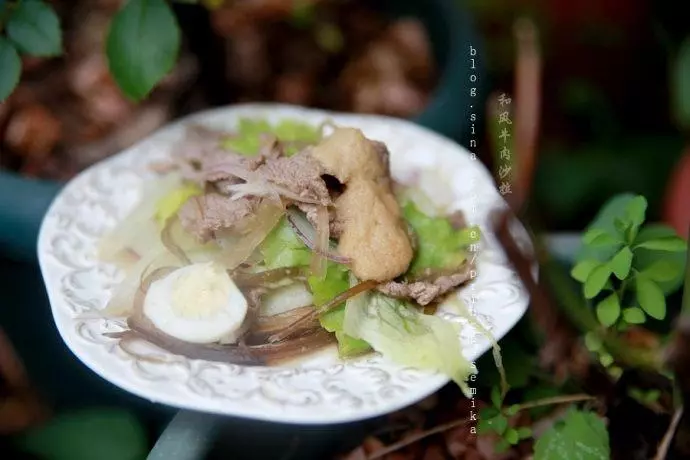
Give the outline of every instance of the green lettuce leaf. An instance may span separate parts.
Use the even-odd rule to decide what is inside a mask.
[[[161,227],[164,226],[167,220],[178,212],[178,211],[187,200],[194,196],[201,195],[204,191],[196,184],[187,183],[171,191],[161,198],[156,203],[156,210],[155,217]]]
[[[326,274],[323,278],[312,276],[308,278],[308,283],[313,297],[314,305],[320,306],[326,303],[338,295],[350,288],[350,272],[345,266],[328,261]],[[371,349],[369,345],[365,341],[354,338],[343,332],[343,328],[345,309],[345,302],[342,303],[321,316],[320,321],[323,328],[330,332],[334,332],[338,343],[339,355],[344,358],[355,356]]]
[[[450,377],[463,391],[469,398],[470,392],[466,379],[474,372],[474,367],[463,355],[459,338],[459,325],[431,315],[426,315],[408,303],[388,297],[378,292],[368,292],[356,296],[348,300],[345,311],[343,332],[355,338],[366,341],[375,350],[389,359],[402,365],[439,371]]]
[[[299,239],[290,226],[286,218],[284,216],[278,224],[264,240],[260,247],[260,251],[264,259],[264,264],[268,270],[273,269],[289,267],[307,266],[311,263],[312,251]]]
[[[277,137],[281,142],[292,142],[296,141],[300,142],[315,143],[319,141],[321,137],[320,130],[306,123],[288,119],[284,119],[274,126],[271,126],[266,120],[241,118],[239,123],[236,134],[223,140],[221,144],[224,148],[235,151],[246,156],[252,156],[258,154],[260,147],[260,140],[261,134],[271,133]],[[298,147],[291,146],[286,149],[286,155],[291,155],[297,153]]]
[[[481,232],[477,226],[469,227],[458,230],[453,229],[448,219],[430,217],[421,212],[411,200],[405,203],[402,207],[404,217],[415,232],[418,244],[416,253],[409,270],[409,274],[416,274],[428,268],[435,269],[453,269],[459,267],[467,258],[468,253],[467,248],[481,238]]]

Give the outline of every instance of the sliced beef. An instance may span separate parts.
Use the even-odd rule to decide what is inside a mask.
[[[178,213],[181,225],[187,232],[193,235],[201,242],[209,241],[217,230],[231,227],[254,212],[259,202],[259,198],[247,197],[235,200],[217,193],[208,193],[202,196],[192,197],[182,206]]]
[[[331,205],[331,199],[325,183],[322,178],[323,170],[321,165],[306,151],[302,151],[291,157],[280,157],[268,160],[255,171],[262,179],[285,188],[291,192],[305,199],[314,200],[325,206]]]
[[[428,280],[409,282],[400,282],[392,281],[379,286],[379,291],[386,295],[397,298],[413,300],[423,306],[435,301],[455,288],[470,280],[472,267],[471,264],[466,264],[459,272],[447,275],[441,275],[432,280]]]

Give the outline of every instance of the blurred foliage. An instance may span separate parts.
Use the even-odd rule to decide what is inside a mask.
[[[109,408],[94,408],[85,410],[64,413],[56,417],[45,425],[30,431],[17,440],[22,452],[30,453],[46,460],[140,460],[145,458],[148,453],[148,442],[143,426],[137,418],[127,411]]]

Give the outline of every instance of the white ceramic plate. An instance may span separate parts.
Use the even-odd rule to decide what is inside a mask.
[[[421,170],[438,173],[436,185],[445,184],[452,190],[451,208],[464,210],[469,223],[481,225],[484,237],[477,260],[478,276],[473,283],[457,294],[469,305],[473,303],[478,318],[497,340],[509,331],[527,310],[528,298],[516,275],[506,264],[505,256],[492,235],[488,223],[488,212],[505,204],[487,170],[464,148],[430,131],[406,121],[376,116],[345,115],[276,104],[252,104],[235,106],[199,113],[168,126],[135,146],[84,171],[66,186],[52,204],[43,221],[38,243],[39,260],[56,324],[65,343],[80,360],[103,378],[132,393],[152,401],[189,409],[270,421],[306,424],[324,424],[353,421],[373,417],[405,407],[429,395],[449,381],[444,375],[396,365],[376,355],[345,363],[338,360],[335,349],[326,350],[289,367],[255,368],[193,360],[171,355],[153,348],[163,362],[157,363],[132,358],[121,350],[116,340],[104,337],[102,333],[123,330],[122,322],[101,319],[83,319],[84,314],[104,307],[114,286],[123,276],[114,267],[96,262],[95,253],[98,237],[119,222],[135,204],[144,182],[150,177],[145,165],[155,159],[165,158],[171,146],[183,137],[185,123],[193,122],[219,128],[231,129],[240,117],[262,117],[273,121],[294,117],[317,124],[329,118],[338,124],[361,128],[367,137],[383,141],[389,146],[393,177],[404,181]],[[468,359],[473,361],[490,348],[490,342],[466,325],[459,340]],[[442,308],[439,314],[453,321],[466,322]],[[520,227],[517,234],[530,247],[526,232]]]

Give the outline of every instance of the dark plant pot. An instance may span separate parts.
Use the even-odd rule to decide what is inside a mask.
[[[140,410],[145,406],[153,409],[154,405],[125,394],[92,374],[77,362],[61,341],[53,323],[41,278],[36,262],[36,243],[42,218],[62,184],[28,179],[12,173],[0,171],[0,272],[14,275],[0,277],[0,321],[26,363],[33,380],[40,383],[51,398],[61,402],[60,407],[97,403],[116,405],[126,404]],[[385,0],[392,14],[419,17],[425,24],[433,42],[435,55],[442,68],[440,82],[427,109],[412,121],[464,144],[469,143],[470,113],[481,114],[484,103],[486,77],[483,72],[480,59],[482,49],[467,11],[461,8],[459,0]],[[470,83],[471,74],[477,75],[477,82]],[[476,55],[470,56],[470,47],[477,50]],[[473,56],[475,69],[469,67]],[[164,408],[158,407],[158,411],[166,412]],[[472,87],[477,87],[473,97]],[[84,398],[89,393],[92,397]]]

